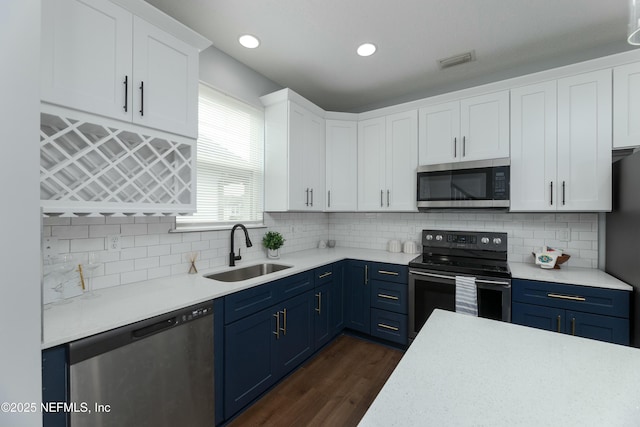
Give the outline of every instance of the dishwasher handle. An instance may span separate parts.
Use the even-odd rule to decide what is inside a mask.
[[[154,334],[163,330],[168,329],[176,325],[178,320],[177,317],[172,317],[138,329],[132,331],[132,337],[135,339],[140,339],[150,335]]]

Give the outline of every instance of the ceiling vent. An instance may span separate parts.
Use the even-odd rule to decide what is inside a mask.
[[[475,49],[471,51],[456,55],[446,58],[438,60],[438,62],[440,69],[450,68],[451,67],[470,62],[476,59]]]

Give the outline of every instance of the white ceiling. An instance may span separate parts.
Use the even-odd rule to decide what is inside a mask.
[[[627,0],[298,0],[146,0],[151,4],[210,39],[214,46],[280,85],[292,89],[327,110],[355,111],[418,98],[473,81],[481,81],[527,70],[536,71],[551,66],[630,49],[626,42]],[[437,60],[474,49],[478,58],[475,62],[444,70],[438,68]],[[236,40],[244,33],[255,34],[261,41],[260,47],[252,50],[241,47]],[[357,57],[354,49],[364,41],[378,45],[378,52],[369,58]]]

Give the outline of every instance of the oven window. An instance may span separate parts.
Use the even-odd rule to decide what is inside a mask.
[[[415,317],[413,329],[416,333],[421,329],[435,308],[455,311],[455,286],[450,283],[448,284],[416,279],[415,284]]]
[[[503,292],[499,290],[477,288],[478,310],[478,316],[481,317],[496,320],[503,320]]]

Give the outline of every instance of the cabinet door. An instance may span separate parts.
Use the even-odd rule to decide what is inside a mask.
[[[369,273],[369,268],[367,263],[360,261],[350,261],[348,265],[348,269],[345,286],[345,295],[347,307],[347,314],[346,327],[358,331],[368,334],[370,333],[370,296]]]
[[[636,63],[630,64],[614,68],[613,75],[613,149],[640,146],[640,62]]]
[[[417,110],[386,116],[386,170],[385,207],[391,210],[402,211],[417,211],[416,196],[416,171],[418,164],[418,135]]]
[[[333,120],[326,120],[326,127],[326,211],[355,211],[357,207],[358,178],[357,173],[357,122],[353,121]]]
[[[565,332],[565,310],[556,308],[513,302],[512,305],[512,323],[557,332]]]
[[[225,389],[224,403],[225,411],[225,417],[229,418],[257,397],[274,383],[277,379],[275,372],[277,366],[274,356],[274,347],[281,341],[276,339],[278,309],[273,307],[244,318],[225,327],[224,347],[225,373],[224,379]]]
[[[341,332],[345,326],[345,314],[346,310],[345,301],[345,279],[347,262],[341,262],[333,264],[333,277],[329,299],[330,311],[331,330],[332,336],[334,336]]]
[[[611,149],[612,145],[611,88],[611,70],[601,70],[558,80],[558,158],[559,210],[580,211],[611,211]]]
[[[460,103],[461,115],[461,129],[462,143],[460,160],[465,161],[501,158],[509,157],[509,90],[470,98],[462,99]]]
[[[556,177],[557,122],[556,87],[556,81],[551,81],[511,90],[511,152],[510,211],[536,211],[555,210],[558,204],[557,191],[559,186]]]
[[[288,206],[289,210],[306,210],[309,206],[309,185],[308,178],[305,174],[305,146],[304,142],[305,134],[305,118],[308,112],[304,108],[294,103],[289,101],[288,126],[289,133],[288,138],[289,153],[288,160],[289,178],[288,176],[289,196],[289,202]],[[280,188],[278,191],[285,192],[286,188]]]
[[[565,332],[572,335],[608,342],[625,345],[629,345],[629,320],[620,318],[593,314],[573,311],[566,311],[566,328]]]
[[[131,120],[131,93],[133,85],[132,68],[132,14],[110,2],[99,0],[59,0],[61,1],[42,1],[41,97],[44,101],[123,120]],[[124,87],[127,78],[128,90]]]
[[[133,121],[139,124],[195,138],[197,137],[198,79],[198,51],[184,42],[161,30],[138,17],[134,17],[133,70],[134,81],[133,94]]]
[[[419,111],[419,165],[426,165],[457,162],[461,156],[460,145],[461,147],[460,134],[460,103],[456,101],[422,108]]]
[[[281,328],[279,337],[274,348],[275,352],[274,356],[276,365],[275,372],[278,379],[290,372],[312,354],[313,350],[313,316],[315,304],[314,292],[308,292],[283,302],[279,311]]]
[[[54,402],[67,402],[69,390],[68,388],[69,376],[67,360],[67,345],[63,345],[52,348],[46,349],[42,351],[42,399],[43,403]],[[43,412],[43,422],[46,427],[66,427],[69,423],[67,411],[62,411],[58,412]]]
[[[313,316],[314,318],[314,350],[318,349],[328,342],[332,337],[332,321],[331,316],[332,312],[331,307],[332,300],[331,295],[333,290],[332,281],[330,281],[319,287],[314,290],[315,303]]]
[[[362,121],[358,123],[358,210],[381,210],[384,208],[386,183],[385,185],[386,171],[385,153],[386,147],[385,141],[386,135],[386,119],[383,117]]]
[[[307,178],[310,191],[308,210],[319,211],[323,211],[325,206],[325,139],[325,123],[324,119],[308,111],[305,120],[303,147],[305,158],[303,175],[299,176],[294,176],[293,179],[300,179]]]

